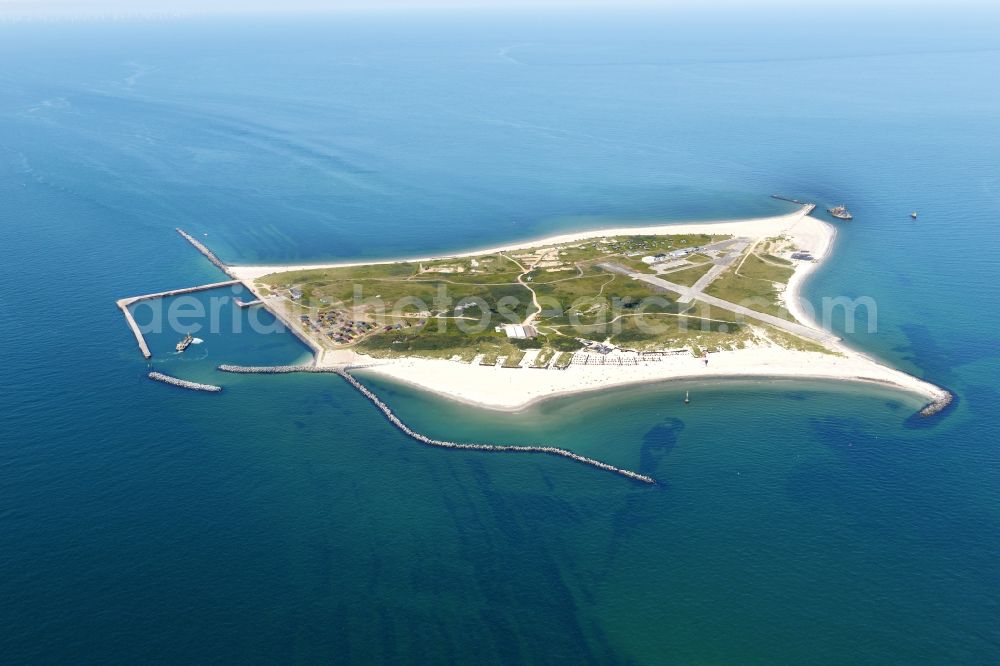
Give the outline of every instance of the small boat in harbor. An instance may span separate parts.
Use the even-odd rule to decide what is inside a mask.
[[[189,332],[183,340],[177,343],[176,347],[177,352],[182,352],[186,350],[194,340],[193,336]]]
[[[911,212],[910,217],[915,220],[916,218],[917,220],[918,215],[916,211],[912,211],[914,212]]]
[[[686,391],[684,402],[684,404],[689,404],[690,402],[689,391]]]
[[[828,211],[833,217],[844,220],[853,220],[853,215],[848,211],[844,205],[841,205],[828,209]]]

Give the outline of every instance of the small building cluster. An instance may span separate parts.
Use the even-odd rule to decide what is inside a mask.
[[[648,265],[652,265],[672,260],[683,258],[699,251],[701,247],[693,247],[674,250],[668,253],[659,253],[655,255],[648,255],[641,258],[642,262]]]
[[[299,316],[302,326],[308,330],[326,337],[336,344],[351,344],[367,336],[380,332],[388,332],[410,327],[414,325],[421,326],[427,321],[422,318],[413,324],[403,322],[399,323],[380,325],[375,322],[353,319],[347,311],[329,310],[316,315],[304,314]]]

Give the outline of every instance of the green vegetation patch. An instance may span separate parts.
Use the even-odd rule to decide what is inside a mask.
[[[572,362],[573,354],[568,352],[560,352],[555,359],[553,363],[553,368],[563,369],[568,368]]]
[[[753,279],[759,279],[783,284],[788,282],[794,272],[789,261],[783,266],[777,266],[762,259],[756,255],[750,254],[739,270],[741,276]]]
[[[780,298],[781,289],[794,272],[792,268],[770,264],[751,254],[747,257],[742,266],[737,262],[714,281],[705,291],[710,295],[738,304],[756,311],[781,317],[790,320],[794,319],[781,303]],[[739,274],[735,273],[738,267]]]
[[[445,327],[443,331],[436,330],[435,326],[414,327],[409,329],[393,330],[369,337],[357,344],[356,349],[360,352],[379,357],[404,355],[432,358],[450,358],[457,355],[470,361],[477,355],[482,353],[498,355],[515,350],[507,341],[505,337],[492,331],[475,334],[464,333],[452,325]]]
[[[551,348],[543,348],[533,361],[532,366],[536,368],[545,368],[558,352]]]
[[[771,254],[764,254],[763,257],[765,260],[785,266],[794,266],[793,262],[787,259],[780,257],[775,256]]]
[[[684,286],[692,286],[712,268],[713,264],[709,262],[684,269],[663,274],[662,278],[668,281]]]
[[[535,285],[543,309],[539,321],[544,325],[561,327],[578,325],[587,326],[609,322],[616,317],[641,310],[647,312],[679,312],[673,294],[654,291],[648,284],[614,273],[600,272],[574,280],[551,285]]]
[[[285,272],[266,276],[258,281],[262,289],[287,298],[294,317],[297,305],[313,308],[302,312],[325,346],[353,345],[358,351],[376,356],[414,356],[471,360],[479,354],[484,364],[495,364],[499,357],[508,357],[507,366],[522,361],[526,349],[542,349],[534,366],[566,363],[583,344],[577,339],[608,340],[625,348],[646,349],[693,347],[712,349],[736,348],[753,342],[752,326],[739,321],[733,313],[716,308],[707,312],[702,304],[677,304],[675,294],[598,267],[606,262],[652,273],[640,257],[709,245],[729,236],[692,234],[665,236],[625,236],[513,251],[510,257],[502,254]],[[791,263],[768,252],[781,252],[775,242],[761,245],[762,256],[747,255],[737,275],[734,264],[707,289],[710,294],[763,312],[792,319],[779,301],[780,288],[794,272]],[[696,265],[662,274],[666,280],[690,287],[713,267],[711,256],[694,252],[685,258]],[[495,328],[504,323],[522,323],[533,309],[532,290],[538,294],[543,310],[534,322],[540,336],[532,339],[510,339]],[[821,346],[769,329],[767,336],[785,346],[821,350]],[[532,266],[527,284],[520,284],[517,277]]]
[[[735,348],[750,338],[750,331],[745,325],[738,323],[732,312],[726,320],[721,319],[723,312],[717,311],[712,319],[702,317],[697,314],[676,316],[677,315],[648,316],[623,319],[615,323],[615,330],[605,331],[613,343],[627,349],[648,350],[686,347],[699,344],[713,348],[724,349]]]
[[[513,350],[507,357],[502,365],[505,368],[517,368],[523,360],[525,356],[525,352],[520,350]]]

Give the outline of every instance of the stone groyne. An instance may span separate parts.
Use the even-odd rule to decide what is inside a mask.
[[[399,419],[384,402],[343,368],[305,366],[301,365],[281,366],[253,366],[221,365],[216,368],[220,371],[241,374],[283,374],[304,372],[309,373],[333,373],[341,376],[380,410],[392,424],[408,436],[424,444],[445,448],[497,452],[515,452],[548,454],[567,458],[647,484],[656,484],[655,479],[556,447],[459,443],[437,440],[415,432]]]
[[[212,251],[199,241],[189,234],[180,228],[176,228],[177,232],[208,259],[211,263],[231,277],[233,277],[229,270],[229,266],[220,260]]]
[[[216,367],[218,371],[240,374],[276,374],[299,373],[303,372],[310,373],[339,373],[338,369],[330,367],[319,367],[308,365],[266,366],[244,366],[223,364]]]
[[[497,452],[509,452],[540,453],[564,457],[647,484],[656,484],[654,478],[623,469],[557,447],[480,444],[464,444],[433,439],[412,430],[395,415],[390,408],[371,391],[346,371],[338,369],[334,371],[342,377],[377,407],[391,423],[408,436],[424,444],[445,448]]]
[[[918,412],[921,417],[931,417],[943,411],[949,407],[955,398],[951,392],[947,392],[945,396],[928,404]]]
[[[169,384],[191,390],[210,392],[221,392],[223,387],[212,385],[192,382],[153,371],[148,373],[149,379]]]

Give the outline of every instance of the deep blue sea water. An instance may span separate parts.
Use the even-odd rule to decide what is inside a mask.
[[[1000,20],[994,15],[870,14],[424,14],[0,25],[0,409],[0,660],[15,663],[166,661],[702,663],[752,662],[987,663],[1000,660],[1000,392],[1000,301],[995,290],[1000,244]],[[882,389],[807,382],[737,382],[689,385],[695,401],[684,409],[679,385],[650,385],[545,402],[516,415],[477,411],[382,381],[369,381],[415,428],[452,439],[551,443],[654,475],[664,483],[652,490],[564,460],[430,450],[404,438],[335,376],[219,376],[216,363],[295,363],[306,350],[289,334],[232,333],[233,321],[182,357],[170,354],[176,333],[150,336],[157,369],[226,386],[222,395],[192,394],[153,382],[113,301],[120,297],[218,280],[222,276],[172,231],[186,227],[231,262],[372,258],[462,249],[607,223],[764,215],[789,210],[773,193],[851,207],[856,221],[840,228],[835,257],[808,285],[809,298],[870,296],[878,305],[878,332],[843,333],[857,347],[956,392],[958,404],[941,420],[914,423],[915,398]]]

